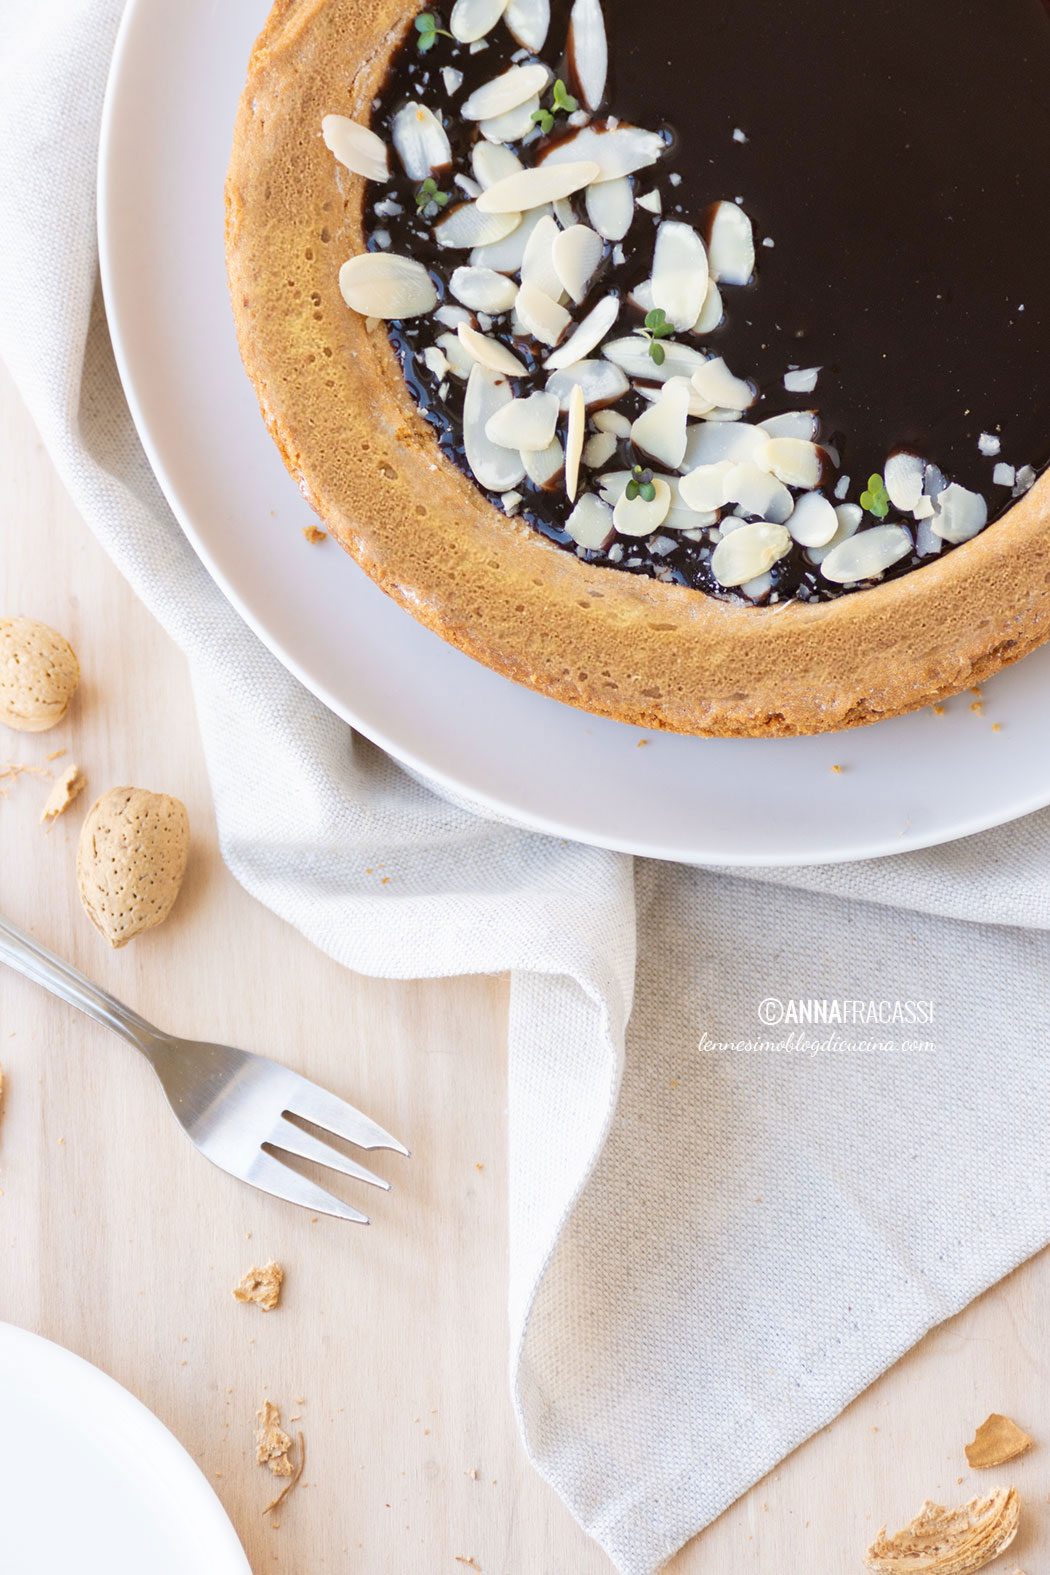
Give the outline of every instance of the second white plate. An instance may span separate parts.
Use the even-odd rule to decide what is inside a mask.
[[[723,741],[652,735],[575,711],[510,683],[439,641],[380,593],[334,544],[310,548],[300,532],[312,519],[265,430],[238,354],[226,292],[223,250],[223,185],[233,119],[253,39],[264,22],[270,0],[129,0],[109,84],[100,158],[99,217],[103,283],[117,357],[135,421],[164,491],[194,546],[230,600],[273,651],[322,701],[388,751],[444,788],[538,830],[654,857],[735,865],[829,862],[863,858],[951,840],[1050,803],[1050,647],[988,684],[980,713],[968,695],[950,702],[943,717],[929,711],[844,735],[785,741]]]

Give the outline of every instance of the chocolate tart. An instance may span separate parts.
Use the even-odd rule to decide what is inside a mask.
[[[337,164],[320,131],[334,113],[383,133],[421,71],[420,29],[396,0],[278,0],[254,48],[237,119],[227,185],[227,260],[242,358],[284,462],[328,530],[386,592],[444,639],[514,680],[586,710],[650,728],[723,736],[784,736],[853,727],[916,709],[978,683],[1050,638],[1050,475],[1040,474],[1050,454],[1047,101],[1050,97],[1050,19],[1040,0],[910,0],[850,12],[813,0],[791,6],[678,0],[645,14],[627,0],[606,0],[610,85],[602,111],[659,131],[668,152],[645,232],[651,238],[680,185],[683,218],[740,192],[759,236],[757,274],[703,352],[744,361],[760,403],[748,421],[825,404],[824,387],[789,398],[784,366],[831,368],[824,440],[836,463],[814,485],[828,496],[853,465],[862,481],[894,453],[909,454],[994,501],[980,533],[925,559],[910,553],[877,581],[829,586],[797,541],[749,588],[711,582],[712,544],[738,517],[671,543],[664,564],[647,548],[626,559],[575,543],[543,487],[501,500],[475,483],[462,460],[462,395],[439,399],[420,373],[420,319],[380,323],[349,308],[340,289],[341,265],[382,243],[377,186]],[[446,38],[447,12],[437,12],[424,64],[460,77],[459,99],[528,56],[498,22],[480,50]],[[934,140],[942,173],[959,125],[977,121],[973,144],[958,152],[958,180],[931,186],[929,158],[910,157],[912,133]],[[572,45],[563,56],[569,4],[552,0],[552,79],[560,64],[582,123]],[[999,427],[1032,485],[1024,493],[990,483]],[[1001,278],[1002,323],[990,307],[972,227],[983,235],[986,274]],[[404,175],[391,231],[409,232],[429,192],[406,214]],[[439,107],[452,141],[476,134],[449,101]],[[634,175],[638,195],[658,186],[652,170]],[[438,170],[437,201],[449,201],[449,172]],[[801,342],[789,364],[780,330]],[[837,153],[841,141],[856,142],[852,165]],[[868,129],[882,115],[890,148]],[[631,244],[612,254],[631,270]],[[917,238],[932,264],[922,277]],[[928,92],[917,113],[916,82]]]

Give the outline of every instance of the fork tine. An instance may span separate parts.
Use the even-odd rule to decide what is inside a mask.
[[[369,1221],[367,1216],[327,1192],[260,1149],[253,1159],[242,1179],[261,1190],[316,1212],[367,1225]]]
[[[391,1184],[362,1165],[343,1154],[327,1143],[302,1130],[282,1117],[271,1132],[267,1142],[276,1147],[299,1157],[314,1161],[333,1170],[389,1191]]]
[[[409,1158],[409,1150],[384,1129],[357,1109],[306,1079],[298,1078],[295,1093],[294,1104],[288,1103],[289,1111],[365,1149],[387,1148]]]

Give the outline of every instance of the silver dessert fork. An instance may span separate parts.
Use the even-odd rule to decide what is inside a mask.
[[[388,1148],[408,1157],[409,1150],[357,1109],[268,1058],[229,1046],[179,1039],[156,1028],[0,915],[0,960],[122,1036],[147,1058],[159,1078],[175,1116],[199,1150],[217,1166],[250,1185],[311,1210],[367,1225],[368,1218],[284,1164],[277,1153],[301,1157],[387,1191],[390,1184],[328,1143],[295,1125],[288,1116],[297,1117],[366,1149]]]

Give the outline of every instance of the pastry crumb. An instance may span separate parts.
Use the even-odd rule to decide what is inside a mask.
[[[1019,1526],[1020,1500],[1014,1488],[1000,1488],[984,1499],[974,1498],[960,1507],[951,1509],[927,1500],[914,1520],[890,1537],[884,1526],[866,1552],[865,1565],[877,1575],[903,1575],[908,1570],[943,1571],[945,1575],[974,1575],[997,1558],[1013,1543]]]
[[[73,763],[65,769],[54,783],[45,804],[40,818],[42,824],[53,822],[71,806],[85,787],[86,779],[77,764]]]
[[[316,525],[310,525],[303,528],[302,534],[307,542],[311,544],[318,544],[327,540],[327,533],[323,531]]]
[[[267,1399],[257,1412],[258,1428],[255,1435],[257,1464],[268,1466],[272,1474],[284,1478],[291,1478],[294,1469],[289,1453],[293,1447],[293,1439],[282,1429],[280,1409]]]
[[[1000,1466],[1024,1453],[1033,1447],[1034,1440],[1010,1418],[998,1413],[991,1413],[977,1429],[973,1440],[965,1446],[965,1454],[970,1468],[983,1469]]]
[[[648,747],[650,740],[646,738],[640,738],[636,744],[636,748]]]
[[[941,703],[937,703],[931,707],[932,711],[935,716],[944,716],[946,709],[945,705]]]
[[[67,753],[66,748],[60,748],[51,752],[45,756],[46,762],[51,762],[59,758]]]
[[[279,1306],[284,1276],[283,1266],[271,1259],[266,1265],[249,1269],[231,1293],[238,1302],[256,1304],[264,1311],[273,1310]]]
[[[969,709],[971,712],[978,716],[983,715],[984,706],[982,700],[975,700],[971,702]]]
[[[994,722],[991,729],[993,733],[1000,733],[1002,730],[1002,724],[998,722]]]
[[[830,769],[833,774],[839,775],[843,774],[844,769],[841,764],[832,764]]]
[[[455,1555],[455,1562],[466,1567],[479,1572],[481,1568],[477,1563],[473,1556]]]
[[[31,775],[46,779],[50,775],[44,768],[16,762],[10,762],[4,766],[0,768],[0,797],[7,797],[13,784],[23,775]]]

